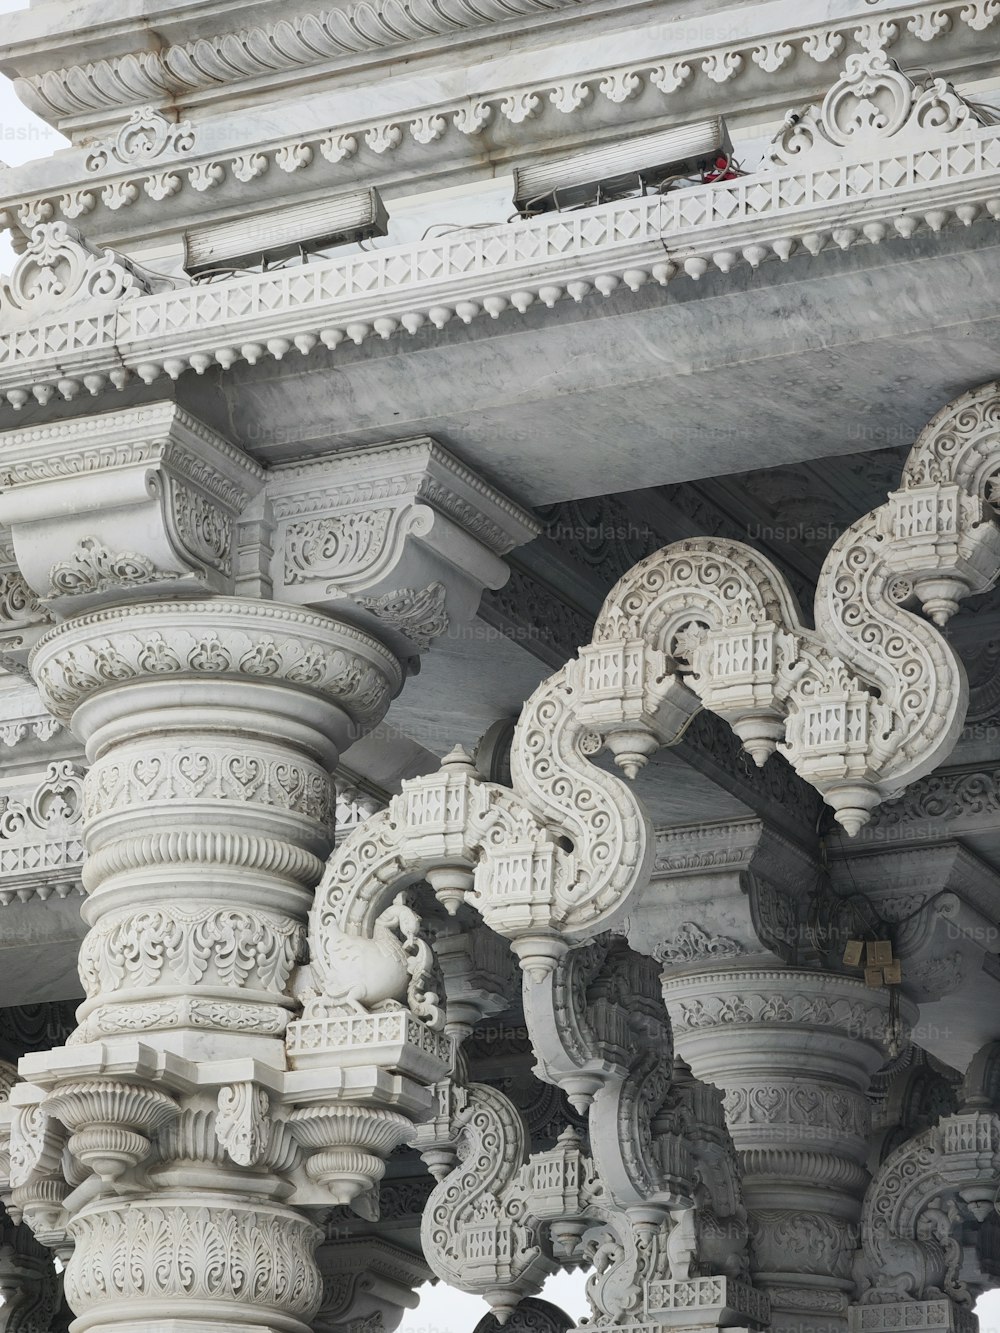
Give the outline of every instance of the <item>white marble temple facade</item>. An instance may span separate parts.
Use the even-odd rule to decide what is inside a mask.
[[[476,1333],[567,1333],[571,1327],[639,1333],[973,1333],[975,1300],[1000,1282],[1000,376],[1000,8],[995,0],[681,5],[677,0],[204,0],[44,0],[5,18],[0,69],[66,148],[0,171],[0,218],[15,256],[0,297],[0,1330],[20,1333],[393,1333],[429,1279],[486,1301]],[[547,1300],[556,1274],[586,1280],[587,1320]]]

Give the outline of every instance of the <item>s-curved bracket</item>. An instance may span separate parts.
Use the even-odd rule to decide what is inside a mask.
[[[694,709],[685,687],[708,709],[728,722],[759,765],[777,750],[825,798],[848,833],[858,832],[875,806],[934,769],[950,753],[964,722],[969,689],[961,662],[939,631],[963,597],[988,589],[1000,574],[1000,532],[993,505],[1000,503],[1000,384],[992,383],[957,398],[929,423],[909,456],[899,490],[842,534],[823,564],[815,598],[815,629],[808,627],[781,572],[758,552],[741,543],[702,538],[669,545],[636,565],[612,589],[597,620],[592,642],[528,706],[515,733],[511,764],[515,790],[546,819],[563,827],[590,816],[590,807],[577,808],[580,790],[597,785],[584,750],[602,742],[630,777]],[[593,805],[615,842],[613,805],[624,829],[643,822],[617,788],[610,800],[599,792]],[[641,877],[641,855],[629,858],[600,886],[607,894]]]

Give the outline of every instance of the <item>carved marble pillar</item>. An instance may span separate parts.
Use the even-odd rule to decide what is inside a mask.
[[[400,663],[374,637],[324,617],[246,598],[134,604],[80,615],[50,631],[37,646],[31,666],[44,701],[84,740],[90,765],[85,781],[86,918],[90,926],[79,964],[86,992],[77,1030],[64,1051],[35,1059],[28,1076],[49,1094],[38,1109],[67,1128],[77,1195],[66,1201],[67,1231],[75,1247],[66,1276],[68,1299],[87,1330],[200,1328],[304,1330],[319,1299],[319,1276],[311,1254],[318,1232],[284,1200],[298,1153],[279,1111],[284,1030],[294,1001],[285,993],[290,971],[300,954],[311,889],[329,849],[334,795],[331,772],[349,735],[380,718],[401,682]]]
[[[91,929],[80,954],[86,996],[73,1042],[90,1042],[123,1033],[158,1034],[157,1045],[202,1060],[248,1055],[279,1066],[284,1057],[280,1041],[292,1002],[285,993],[288,975],[302,947],[302,926],[331,840],[334,794],[330,773],[350,735],[379,719],[402,682],[400,664],[374,637],[315,614],[246,599],[138,604],[79,616],[51,631],[37,646],[32,667],[43,701],[83,739],[90,765],[85,781],[85,917]]]
[[[64,1302],[62,1279],[55,1269],[52,1255],[35,1239],[27,1227],[14,1225],[13,1220],[0,1214],[0,1333],[66,1333],[71,1316]]]
[[[406,661],[473,604],[479,575],[503,581],[495,546],[531,535],[516,506],[495,497],[511,531],[493,527],[479,563],[474,528],[494,496],[469,473],[458,477],[471,497],[454,521],[438,512],[457,500],[445,483],[459,465],[435,453],[433,495],[412,475],[384,523],[369,524],[361,503],[348,519],[337,511],[337,482],[324,475],[323,510],[308,531],[327,562],[315,599],[326,612],[266,599],[288,563],[289,532],[273,533],[262,469],[169,403],[43,429],[30,428],[3,441],[9,491],[0,504],[21,569],[47,616],[66,617],[35,637],[29,665],[45,706],[83,741],[90,766],[84,781],[85,918],[90,928],[79,957],[86,998],[66,1047],[25,1058],[11,1121],[10,1195],[40,1239],[67,1252],[66,1293],[82,1333],[308,1333],[321,1300],[321,1276],[313,1253],[321,1233],[302,1210],[316,1203],[292,1106],[345,1091],[340,1070],[307,1075],[287,1087],[285,1029],[297,1007],[288,979],[303,953],[305,920],[332,841],[336,795],[332,775],[344,748],[380,721],[403,682]],[[395,605],[361,606],[360,596],[402,582],[416,540],[420,578],[436,583],[433,623],[399,616]],[[407,1093],[401,1080],[370,1092],[390,1101]],[[350,583],[350,597],[329,590],[339,571]],[[455,600],[450,599],[452,566],[461,563]],[[392,469],[377,449],[371,466]]]
[[[867,989],[861,981],[827,972],[726,963],[710,966],[669,969],[664,976],[664,994],[673,1024],[676,1048],[696,1077],[723,1090],[726,1119],[742,1168],[744,1198],[749,1213],[753,1279],[771,1298],[773,1328],[791,1333],[841,1333],[845,1328],[864,1191],[870,1115],[866,1092],[870,1078],[884,1059],[888,1010],[887,991]]]

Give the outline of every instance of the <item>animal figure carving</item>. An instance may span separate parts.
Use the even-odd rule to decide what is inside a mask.
[[[363,1012],[373,1012],[406,1004],[414,1014],[437,1031],[444,1023],[440,992],[429,989],[436,975],[436,964],[433,952],[421,933],[421,918],[407,904],[402,894],[376,918],[371,938],[345,933],[333,919],[325,922],[325,945],[320,984],[325,1000]]]

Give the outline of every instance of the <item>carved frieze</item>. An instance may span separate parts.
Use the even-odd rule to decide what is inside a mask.
[[[75,1311],[98,1319],[123,1300],[167,1304],[190,1298],[192,1289],[198,1292],[206,1315],[244,1304],[285,1319],[291,1316],[309,1317],[321,1302],[321,1283],[312,1252],[318,1235],[311,1222],[287,1209],[264,1203],[240,1205],[167,1202],[137,1208],[107,1200],[81,1212],[70,1225],[75,1246],[66,1274],[67,1298]]]

